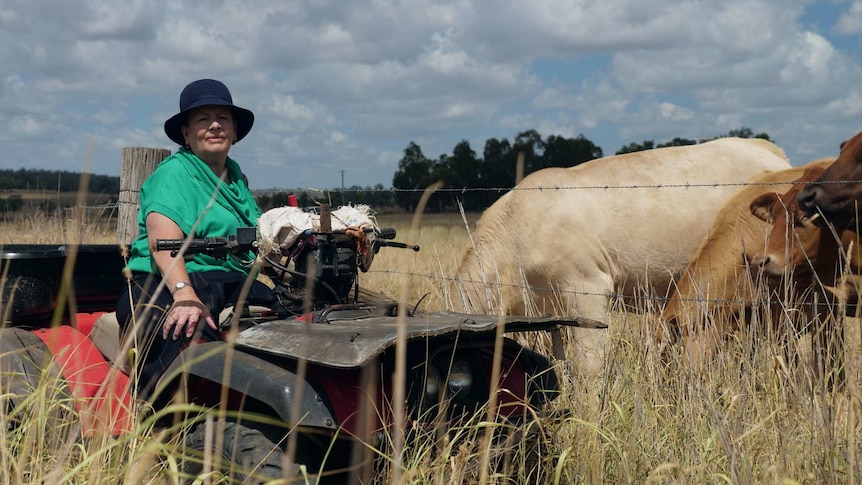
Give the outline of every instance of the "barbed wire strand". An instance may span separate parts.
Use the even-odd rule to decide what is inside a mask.
[[[438,188],[437,192],[457,193],[480,192],[504,192],[516,190],[538,191],[583,190],[612,190],[688,188],[712,188],[734,186],[744,187],[753,186],[795,185],[802,184],[818,185],[862,183],[857,180],[846,180],[810,182],[798,181],[749,182],[726,182],[671,184],[645,184],[570,186],[515,187],[484,187]],[[671,301],[718,304],[748,304],[749,300],[737,299],[733,300],[698,298],[677,298],[654,296],[625,295],[618,293],[595,293],[554,288],[529,287],[531,291],[536,291],[564,295],[603,296],[612,299],[623,299],[631,301],[653,301],[665,304]],[[525,288],[524,285],[507,284],[448,277],[436,275],[390,270],[369,270],[370,273],[413,276],[448,282],[455,282],[484,285],[488,288]],[[338,193],[343,192],[378,193],[389,192],[424,192],[426,189],[394,188],[337,188],[329,189],[309,188],[275,189],[253,190],[255,194],[282,193],[294,190],[301,190]],[[77,206],[82,209],[99,210],[117,209],[121,203],[131,203],[126,200],[93,206]],[[778,301],[758,299],[770,304],[783,303]],[[813,305],[813,303],[800,302],[799,305]]]
[[[507,288],[522,289],[527,288],[534,292],[546,292],[554,294],[564,295],[601,296],[611,299],[619,299],[631,301],[646,302],[651,301],[666,304],[672,301],[703,304],[707,303],[728,305],[733,304],[748,304],[755,300],[735,299],[689,298],[678,298],[655,296],[632,295],[610,292],[595,293],[591,292],[553,288],[548,288],[526,285],[511,284],[442,276],[440,275],[390,270],[369,269],[368,274],[406,275],[453,283],[479,284],[490,290],[497,288]],[[778,304],[787,303],[783,300],[771,300],[760,298],[755,298],[759,302],[770,304]],[[794,302],[795,305],[804,306],[814,306],[813,302]]]
[[[684,188],[713,188],[735,186],[741,187],[756,186],[793,185],[812,185],[853,184],[862,183],[860,180],[847,180],[815,182],[794,180],[795,181],[747,182],[719,182],[697,183],[671,184],[647,184],[569,186],[507,187],[446,187],[438,188],[435,192],[454,193],[527,191],[594,190],[620,190],[643,189]],[[323,189],[308,188],[272,189],[256,189],[251,192],[258,194],[266,194],[285,193],[298,190],[339,193],[353,192],[364,193],[379,193],[424,192],[426,188],[397,188],[393,187],[387,188],[341,188]]]

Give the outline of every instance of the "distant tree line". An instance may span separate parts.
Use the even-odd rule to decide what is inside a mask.
[[[631,143],[623,147],[616,152],[617,155],[658,148],[677,146],[692,145],[705,142],[717,138],[731,137],[748,138],[758,138],[772,141],[767,133],[762,133],[756,134],[749,128],[743,127],[743,128],[732,130],[725,135],[709,139],[703,139],[699,141],[681,138],[675,138],[669,142],[657,144],[652,140],[645,140],[641,143]]]
[[[23,205],[23,198],[19,195],[12,195],[6,198],[0,198],[0,213],[18,212],[22,209]]]
[[[519,152],[524,154],[523,176],[548,167],[571,167],[603,156],[602,149],[581,134],[573,138],[554,135],[544,138],[535,130],[528,130],[518,134],[514,141],[493,138],[486,141],[482,157],[478,156],[466,140],[457,144],[451,154],[445,154],[435,159],[428,159],[417,144],[411,141],[406,148],[393,177],[394,202],[401,209],[411,211],[415,209],[424,189],[436,182],[441,181],[447,190],[434,193],[429,199],[426,210],[436,212],[457,210],[459,200],[466,211],[481,211],[489,206],[512,187],[516,181],[516,162]],[[615,154],[621,154],[669,146],[693,145],[707,140],[698,141],[675,137],[671,142],[658,144],[651,140],[645,140],[641,143],[632,143],[621,148]],[[763,138],[771,141],[766,133],[754,134],[750,128],[741,128],[717,137]]]
[[[52,193],[57,192],[76,192],[83,190],[90,194],[105,194],[113,201],[117,201],[120,188],[120,178],[116,176],[86,174],[88,181],[86,187],[82,187],[82,179],[85,174],[76,172],[21,168],[19,169],[0,169],[0,195],[4,191],[27,191]],[[7,214],[21,211],[25,205],[21,195],[14,194],[6,197],[0,197],[0,214]],[[41,200],[36,209],[43,212],[53,212],[56,208],[56,203],[51,200]]]
[[[259,191],[254,191],[255,199],[263,211],[278,207],[289,205],[289,196],[295,195],[298,207],[314,207],[324,203],[335,207],[347,205],[367,204],[377,212],[397,209],[394,200],[393,190],[379,183],[374,186],[361,187],[356,185],[343,189],[320,190],[316,189],[304,189],[300,188]]]
[[[80,173],[65,171],[20,168],[16,170],[12,169],[0,169],[0,190],[39,190],[63,192],[74,192],[82,189],[81,184],[81,179],[84,174]],[[88,184],[83,189],[90,193],[119,194],[120,186],[120,178],[116,176],[89,174]]]
[[[535,129],[521,132],[514,140],[492,138],[486,141],[481,159],[466,140],[459,142],[454,148],[452,154],[443,154],[435,160],[426,157],[417,143],[409,142],[393,179],[396,205],[408,211],[414,210],[422,194],[421,190],[440,180],[447,190],[433,193],[428,201],[427,210],[437,212],[457,210],[459,200],[467,211],[476,211],[485,209],[515,184],[516,161],[519,153],[524,153],[524,174],[551,167],[567,167],[603,156],[602,149],[580,134],[574,138],[552,135],[545,139]],[[471,189],[460,192],[456,189]]]

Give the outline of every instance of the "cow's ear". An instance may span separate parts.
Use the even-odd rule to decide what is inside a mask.
[[[770,224],[773,224],[773,218],[770,209],[778,200],[778,195],[774,193],[768,193],[760,196],[750,203],[750,212],[756,217]]]

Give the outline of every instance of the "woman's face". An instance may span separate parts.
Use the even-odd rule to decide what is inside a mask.
[[[231,108],[222,106],[203,106],[194,109],[190,112],[187,125],[181,128],[184,139],[191,151],[205,161],[212,159],[225,159],[231,146],[236,140],[236,126]]]

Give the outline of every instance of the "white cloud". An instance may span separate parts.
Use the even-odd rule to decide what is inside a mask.
[[[844,35],[857,35],[862,34],[862,1],[857,0],[852,2],[851,6],[849,8],[841,17],[837,22],[835,27],[836,31]]]
[[[796,49],[791,50],[787,58],[787,62],[780,72],[779,77],[781,81],[798,83],[805,78],[813,85],[821,85],[825,82],[830,82],[830,77],[835,74],[832,69],[835,65],[838,57],[837,52],[827,40],[817,34],[807,32],[800,34]]]
[[[658,107],[658,111],[662,118],[675,122],[682,121],[687,121],[694,118],[694,114],[692,110],[678,106],[668,102],[661,102]]]
[[[81,17],[81,30],[87,37],[99,39],[113,39],[129,41],[139,41],[152,39],[154,33],[152,29],[152,25],[157,25],[164,5],[163,1],[155,2],[148,0],[125,0],[119,9],[115,3],[108,3],[102,0],[88,0],[82,3],[81,8],[86,12]]]
[[[50,124],[28,116],[28,117],[17,118],[10,123],[9,128],[10,135],[13,137],[17,137],[21,136],[26,137],[32,137],[36,135],[49,135],[53,131]]]

